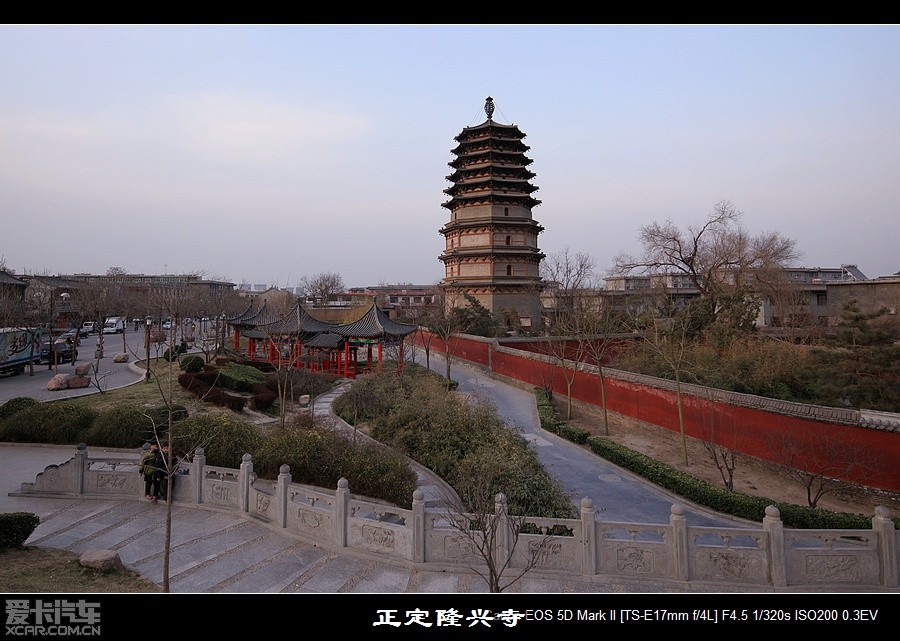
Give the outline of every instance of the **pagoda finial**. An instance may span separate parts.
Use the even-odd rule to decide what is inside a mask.
[[[490,119],[491,121],[494,110],[494,106],[492,97],[488,96],[486,99],[484,107],[486,113],[489,121]]]

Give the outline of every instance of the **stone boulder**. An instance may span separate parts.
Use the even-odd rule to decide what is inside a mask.
[[[83,363],[76,364],[74,371],[75,375],[80,377],[89,376],[92,370],[92,364],[88,362]]]
[[[129,355],[126,353],[119,353],[114,356],[113,361],[115,363],[125,363],[129,361]]]
[[[81,566],[96,569],[103,571],[124,570],[125,567],[116,551],[107,549],[87,549],[81,556],[79,561]]]
[[[67,374],[56,374],[48,382],[46,388],[49,391],[57,391],[67,389],[69,388],[68,381],[71,376]]]
[[[90,377],[74,375],[76,376],[71,376],[68,380],[68,389],[78,389],[85,388],[90,386],[91,381]]]

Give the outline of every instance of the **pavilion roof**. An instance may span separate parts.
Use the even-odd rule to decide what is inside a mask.
[[[252,301],[251,301],[246,309],[242,312],[232,317],[226,318],[226,322],[229,324],[241,324],[245,318],[249,318],[256,314]]]
[[[339,347],[345,339],[345,336],[330,332],[323,332],[316,335],[304,343],[304,347],[309,348],[314,348],[335,349]]]
[[[264,325],[263,329],[270,334],[288,334],[292,335],[305,334],[316,334],[333,330],[334,325],[317,319],[311,316],[299,303],[286,314],[273,322]]]
[[[356,338],[401,338],[417,330],[417,325],[402,323],[393,320],[376,305],[372,304],[368,311],[356,321],[348,324],[334,326],[331,331],[345,337]]]
[[[268,307],[267,300],[257,311],[256,313],[244,318],[239,323],[244,326],[257,327],[268,325],[278,320],[276,316]]]

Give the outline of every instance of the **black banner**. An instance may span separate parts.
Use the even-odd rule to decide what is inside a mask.
[[[678,629],[684,628],[751,627],[761,632],[766,628],[839,626],[865,634],[898,629],[898,593],[750,593],[719,593],[625,594],[621,593],[433,594],[332,594],[310,593],[274,594],[4,594],[4,639],[32,639],[58,636],[118,640],[139,636],[150,621],[166,621],[166,629],[179,638],[181,634],[225,635],[234,639],[239,633],[276,634],[281,630],[308,631],[324,628],[329,633],[363,633],[370,637],[392,638],[414,634],[422,638],[434,637],[468,639],[474,634],[494,637],[508,633],[604,632],[614,625],[622,633],[644,627]]]

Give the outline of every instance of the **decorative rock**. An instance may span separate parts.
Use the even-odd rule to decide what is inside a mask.
[[[126,353],[119,353],[114,356],[113,361],[115,363],[123,363],[128,362],[129,358],[128,354]]]
[[[68,381],[71,375],[65,374],[57,374],[48,381],[46,388],[49,391],[56,391],[68,389]]]
[[[82,377],[87,376],[90,374],[92,366],[88,361],[84,363],[80,363],[75,366],[75,376],[79,376]]]
[[[116,551],[105,549],[89,549],[82,554],[79,561],[81,566],[97,569],[103,571],[120,570],[124,570],[125,567]]]
[[[71,376],[68,380],[68,389],[78,389],[85,388],[90,386],[91,381],[90,377],[74,375],[76,376]]]

